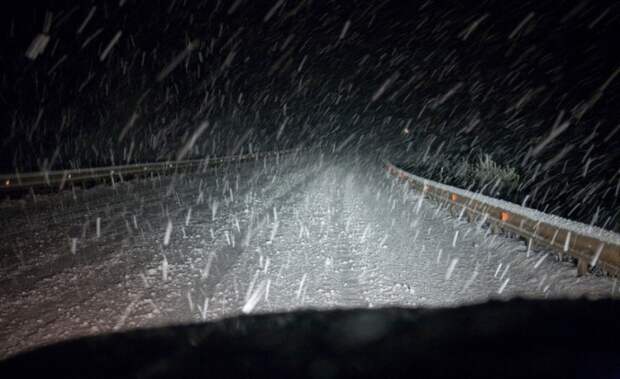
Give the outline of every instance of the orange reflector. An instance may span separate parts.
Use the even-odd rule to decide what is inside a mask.
[[[500,212],[500,220],[503,221],[507,221],[509,218],[509,216],[507,212]]]
[[[457,195],[455,194],[451,194],[450,199],[452,201],[457,201]]]

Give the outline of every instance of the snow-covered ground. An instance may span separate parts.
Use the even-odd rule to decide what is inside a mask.
[[[72,337],[126,329],[215,319],[246,312],[266,312],[304,308],[403,306],[445,306],[509,297],[609,296],[618,291],[614,279],[591,276],[576,278],[576,268],[545,252],[528,251],[526,244],[452,218],[447,210],[430,203],[384,172],[380,163],[361,164],[359,159],[338,159],[313,153],[297,157],[230,164],[199,175],[147,179],[7,202],[0,205],[0,358],[26,349]]]

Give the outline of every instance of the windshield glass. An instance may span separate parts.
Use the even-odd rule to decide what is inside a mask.
[[[427,1],[394,2],[232,1],[120,1],[110,2],[40,1],[34,6],[17,4],[2,16],[1,100],[5,108],[0,153],[0,358],[70,338],[139,328],[211,321],[237,315],[311,309],[402,307],[453,307],[496,299],[612,298],[618,296],[617,275],[620,268],[619,74],[617,41],[618,7],[614,1],[579,2],[497,1],[470,3]]]

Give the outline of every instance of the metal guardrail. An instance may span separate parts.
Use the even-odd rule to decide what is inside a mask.
[[[548,248],[561,255],[566,254],[576,259],[578,275],[582,275],[590,271],[594,266],[599,267],[611,276],[620,276],[620,236],[614,233],[576,222],[563,219],[524,207],[425,179],[414,175],[399,168],[389,162],[385,162],[386,170],[391,174],[410,184],[414,188],[433,200],[446,204],[460,216],[465,216],[468,221],[489,224],[496,231],[500,230],[515,234],[527,240],[528,246],[532,246]],[[562,221],[553,222],[554,219]]]
[[[35,187],[56,187],[61,190],[69,183],[85,182],[109,179],[113,182],[117,179],[122,180],[128,176],[145,175],[155,173],[160,174],[199,169],[226,162],[241,161],[286,155],[299,151],[299,149],[291,149],[289,150],[252,153],[240,155],[178,161],[155,162],[91,168],[33,172],[27,173],[17,173],[9,175],[0,175],[0,192],[4,191],[21,190]]]

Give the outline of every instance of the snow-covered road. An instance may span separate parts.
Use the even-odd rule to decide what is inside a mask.
[[[576,278],[576,268],[544,252],[528,251],[526,244],[453,218],[448,211],[424,200],[385,173],[379,164],[359,159],[309,153],[301,156],[228,164],[203,174],[146,179],[7,202],[0,205],[0,357],[66,338],[132,328],[210,320],[246,312],[265,312],[310,307],[440,306],[483,301],[491,297],[610,296],[616,289],[613,279],[591,276]]]

